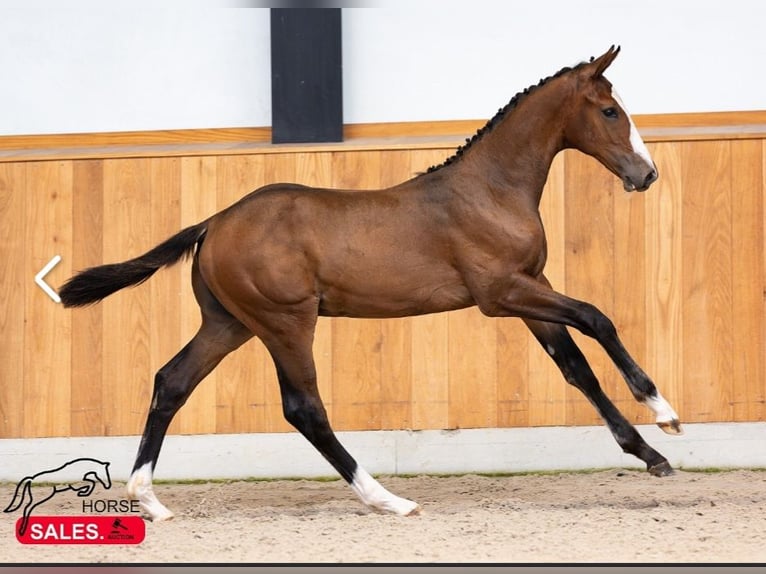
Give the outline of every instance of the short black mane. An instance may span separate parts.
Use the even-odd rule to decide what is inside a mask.
[[[426,173],[430,173],[453,163],[457,160],[476,142],[484,135],[489,132],[517,107],[518,103],[525,97],[548,82],[567,73],[581,68],[587,62],[582,62],[572,67],[565,67],[549,77],[541,79],[538,83],[514,95],[506,105],[498,110],[496,114],[481,128],[470,138],[466,138],[465,144],[458,147],[454,154],[440,164],[429,167]],[[594,58],[589,59],[592,62]]]

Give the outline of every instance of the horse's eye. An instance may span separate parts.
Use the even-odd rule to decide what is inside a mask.
[[[618,116],[618,112],[616,108],[613,107],[609,107],[602,110],[603,115],[608,118],[613,119],[617,118]]]

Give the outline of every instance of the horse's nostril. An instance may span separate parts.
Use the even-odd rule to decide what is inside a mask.
[[[652,169],[646,177],[644,181],[644,187],[649,187],[653,182],[657,180],[658,176],[658,173],[656,169]]]

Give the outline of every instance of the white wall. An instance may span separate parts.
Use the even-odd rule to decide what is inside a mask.
[[[766,4],[749,0],[537,0],[526,2],[506,0],[338,0],[343,7],[344,121],[350,123],[488,118],[516,92],[563,67],[602,53],[614,42],[624,49],[608,74],[633,113],[658,113],[766,109],[765,38]],[[0,135],[189,128],[265,126],[270,124],[269,15],[266,2],[245,0],[0,0]]]

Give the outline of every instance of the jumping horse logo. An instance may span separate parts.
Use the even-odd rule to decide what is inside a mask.
[[[69,490],[76,491],[79,497],[89,496],[95,488],[98,481],[106,489],[111,488],[111,480],[109,472],[109,462],[104,462],[91,458],[78,458],[52,470],[47,470],[24,478],[18,483],[12,500],[4,512],[9,513],[18,510],[26,500],[27,502],[23,509],[23,519],[18,533],[23,536],[26,531],[29,519],[33,509],[59,493]],[[72,481],[71,476],[82,477]]]

